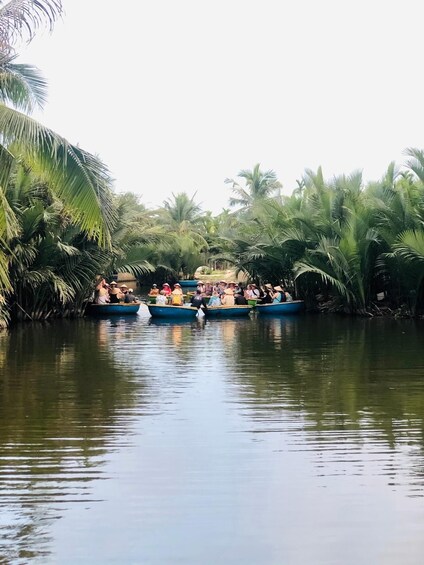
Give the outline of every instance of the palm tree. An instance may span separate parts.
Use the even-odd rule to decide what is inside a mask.
[[[239,172],[237,176],[245,180],[245,187],[242,187],[238,182],[233,179],[225,178],[225,183],[232,185],[232,190],[235,195],[229,199],[230,206],[241,206],[243,212],[259,201],[275,196],[277,191],[283,186],[278,180],[276,174],[273,170],[268,170],[262,173],[259,163],[254,166],[253,170],[244,169]]]
[[[8,267],[10,258],[9,241],[17,235],[21,226],[6,197],[5,190],[12,183],[19,163],[48,187],[50,192],[61,200],[66,208],[66,214],[92,239],[105,246],[110,246],[110,228],[114,220],[111,190],[111,178],[108,170],[98,158],[71,144],[59,135],[27,116],[35,106],[42,107],[45,100],[46,84],[38,70],[31,66],[16,64],[14,46],[18,39],[32,40],[38,30],[46,25],[51,29],[62,12],[62,0],[11,0],[6,3],[0,1],[0,311],[4,306],[7,294],[12,288]],[[6,317],[0,313],[0,321]]]
[[[204,254],[208,248],[208,244],[204,236],[204,232],[201,221],[201,208],[194,200],[195,195],[191,198],[185,193],[179,193],[164,202],[164,208],[157,210],[157,218],[167,234],[162,243],[158,248],[158,263],[173,273],[175,277],[192,277],[197,267],[204,264]]]

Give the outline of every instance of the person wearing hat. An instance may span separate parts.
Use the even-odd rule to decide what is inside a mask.
[[[123,284],[121,284],[119,289],[120,291],[118,297],[120,301],[124,301],[126,295],[128,291],[128,289],[127,285]]]
[[[153,284],[151,289],[150,290],[148,294],[148,296],[152,297],[156,297],[159,293],[159,290],[156,284]]]
[[[285,296],[283,288],[280,286],[275,286],[274,289],[273,299],[273,303],[278,303],[285,302],[286,300],[286,296]]]
[[[227,288],[227,284],[226,281],[222,280],[220,281],[219,282],[217,288],[218,293],[221,297],[224,293],[226,288]]]
[[[234,292],[231,288],[227,288],[221,297],[221,301],[222,305],[227,306],[233,306],[235,305]]]
[[[129,287],[124,297],[124,302],[125,304],[136,303],[137,301],[137,300],[133,293],[133,289]]]
[[[164,283],[162,286],[162,290],[164,291],[166,297],[171,295],[171,288],[169,284],[168,283]]]
[[[267,282],[264,286],[263,293],[264,291],[264,295],[262,298],[260,303],[263,304],[271,304],[273,301],[273,289],[271,284]]]
[[[120,291],[117,287],[117,283],[113,280],[110,284],[109,293],[109,302],[113,304],[119,303],[119,299]]]
[[[174,288],[171,294],[171,304],[175,306],[182,306],[184,301],[183,296],[183,294],[180,283],[175,283]]]

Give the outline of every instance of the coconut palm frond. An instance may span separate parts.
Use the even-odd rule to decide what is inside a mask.
[[[0,43],[4,48],[13,44],[19,39],[26,39],[29,43],[34,37],[36,32],[42,27],[46,26],[51,31],[58,18],[62,15],[63,9],[61,0],[10,0],[0,8]]]
[[[115,216],[110,188],[111,180],[108,170],[100,160],[70,143],[34,120],[0,103],[0,128],[4,144],[13,144],[37,176],[48,181],[51,188],[63,201],[67,208],[81,228],[104,245],[110,243],[110,232]]]
[[[47,99],[47,82],[42,76],[40,71],[34,66],[23,64],[14,64],[9,62],[3,61],[0,54],[0,99],[3,103],[13,105],[16,109],[25,113],[31,113],[37,107],[42,109]]]

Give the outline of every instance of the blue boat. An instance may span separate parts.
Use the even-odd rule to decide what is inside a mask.
[[[180,320],[195,319],[198,313],[198,309],[193,307],[187,306],[158,305],[158,304],[147,304],[148,309],[152,317],[160,318],[165,319]]]
[[[255,308],[256,312],[263,314],[281,315],[290,314],[296,314],[302,312],[304,309],[304,300],[296,300],[294,301],[277,303],[265,304],[257,304]]]
[[[196,279],[188,279],[184,280],[179,280],[178,282],[182,288],[192,288],[197,286],[198,282]]]
[[[252,305],[244,305],[226,306],[215,306],[209,307],[204,309],[205,316],[209,318],[226,317],[231,317],[248,316],[252,309]]]
[[[127,304],[123,303],[105,304],[89,304],[86,310],[87,314],[92,316],[115,315],[136,315],[140,307],[140,302],[135,303],[131,303]]]

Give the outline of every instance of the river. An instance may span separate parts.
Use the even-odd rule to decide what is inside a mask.
[[[0,335],[0,557],[1,565],[53,564],[234,565],[422,565],[424,552],[424,356],[424,322],[382,319],[359,319],[304,314],[297,317],[272,317],[169,323],[151,321],[144,305],[136,317],[72,320],[23,325]]]

